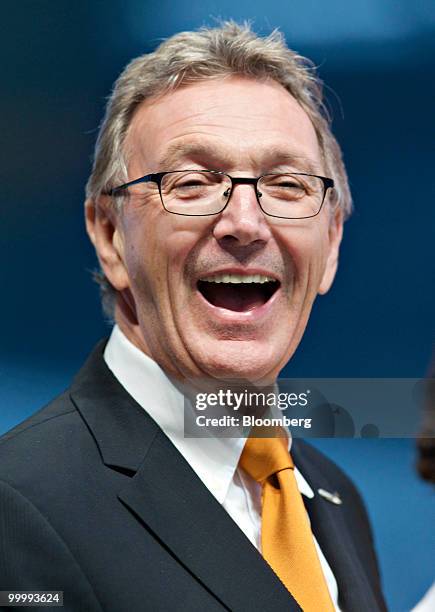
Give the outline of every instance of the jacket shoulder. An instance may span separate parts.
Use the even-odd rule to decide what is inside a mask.
[[[48,483],[57,478],[68,469],[68,465],[77,463],[77,454],[83,451],[85,447],[89,446],[90,440],[86,427],[71,399],[68,390],[47,405],[0,437],[0,479],[20,488],[33,488],[41,481]]]
[[[35,427],[39,427],[52,420],[75,411],[75,407],[70,398],[69,390],[54,399],[48,404],[37,411],[5,433],[0,438],[0,450],[3,444],[17,437],[16,443],[19,444],[22,438],[18,438],[22,434],[28,434],[32,435],[35,432],[29,432]],[[52,425],[55,426],[54,422]]]

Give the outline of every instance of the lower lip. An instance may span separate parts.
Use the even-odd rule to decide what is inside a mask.
[[[243,312],[235,311],[215,306],[206,300],[205,298],[197,288],[196,292],[199,297],[202,304],[206,306],[208,310],[214,318],[228,324],[241,324],[256,323],[267,317],[270,313],[278,299],[281,292],[281,287],[279,287],[268,301],[261,306],[257,306],[250,310]]]

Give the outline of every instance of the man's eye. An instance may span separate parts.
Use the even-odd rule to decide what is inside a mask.
[[[289,181],[284,181],[286,182],[282,182],[271,184],[266,188],[272,192],[285,194],[304,195],[308,191],[302,184]]]
[[[282,181],[284,182],[275,183],[277,184],[271,186],[286,188],[289,189],[296,189],[304,190],[304,186],[299,183],[294,182],[290,181]]]
[[[174,185],[175,188],[191,188],[206,186],[207,184],[206,182],[198,180],[188,180],[190,181],[181,182]]]

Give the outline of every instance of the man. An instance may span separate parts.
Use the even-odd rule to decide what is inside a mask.
[[[367,513],[354,486],[337,467],[307,444],[287,438],[199,438],[184,437],[182,387],[211,391],[230,379],[254,386],[273,385],[280,371],[292,356],[304,332],[315,296],[329,290],[336,272],[343,221],[350,210],[350,196],[340,150],[323,115],[320,86],[308,62],[288,49],[278,33],[260,39],[245,26],[227,23],[220,27],[172,36],[153,53],[135,59],[117,80],[98,139],[93,170],[87,186],[86,227],[98,255],[106,310],[110,310],[116,323],[109,341],[99,344],[66,393],[4,437],[0,446],[1,553],[0,586],[3,590],[62,590],[67,610],[385,610]]]

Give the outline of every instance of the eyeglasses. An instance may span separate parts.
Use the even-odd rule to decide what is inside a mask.
[[[244,184],[254,186],[257,201],[263,213],[272,217],[288,219],[304,219],[318,215],[324,202],[327,190],[334,188],[334,182],[331,178],[303,173],[264,174],[257,178],[245,177],[233,177],[223,172],[211,170],[179,170],[149,174],[109,190],[104,194],[114,196],[127,190],[130,195],[146,196],[152,193],[151,183],[157,184],[162,205],[166,211],[173,214],[189,216],[206,216],[220,214],[228,204],[235,185]]]

